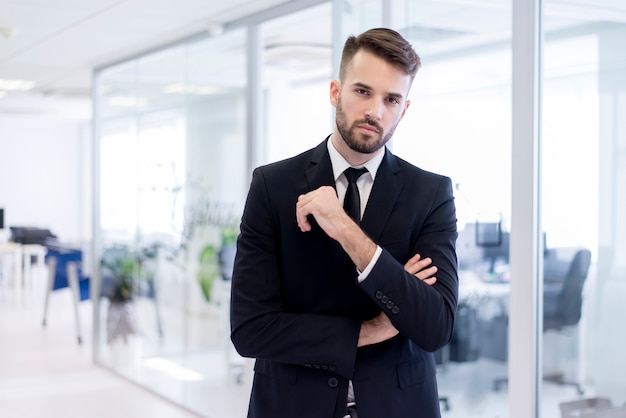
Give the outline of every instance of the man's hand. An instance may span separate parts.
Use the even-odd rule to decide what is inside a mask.
[[[393,325],[385,313],[381,312],[378,316],[370,320],[363,321],[360,330],[357,346],[358,347],[379,343],[385,341],[394,337],[398,334],[398,330]]]
[[[347,214],[340,203],[334,188],[329,186],[322,187],[300,196],[296,205],[296,217],[299,228],[303,232],[311,231],[311,225],[307,218],[310,214],[314,217],[317,223],[328,236],[339,242],[342,247],[352,260],[357,268],[361,271],[365,269],[372,259],[376,251],[376,245]]]
[[[438,280],[434,275],[437,271],[437,267],[432,265],[432,259],[428,257],[420,260],[421,256],[419,254],[415,254],[412,258],[408,260],[404,267],[407,272],[414,275],[419,279],[429,285],[433,285]]]
[[[392,338],[398,334],[398,330],[393,325],[385,313],[381,312],[378,316],[370,320],[363,321],[361,327],[357,347],[379,343]],[[437,271],[437,266],[431,266],[433,260],[428,257],[421,259],[421,255],[417,254],[410,258],[404,266],[406,271],[415,276],[420,280],[429,285],[433,285],[437,279],[434,275]]]
[[[308,215],[312,215],[316,220],[319,226],[332,238],[338,240],[338,231],[341,227],[345,227],[346,223],[352,221],[345,212],[339,201],[334,188],[329,186],[323,186],[306,194],[299,195],[296,207],[296,217],[298,225],[302,232],[307,232],[311,230],[311,226],[307,218]]]

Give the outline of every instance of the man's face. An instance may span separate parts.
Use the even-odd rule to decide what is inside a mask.
[[[335,144],[348,152],[345,146],[351,151],[363,154],[370,154],[378,150],[388,142],[409,105],[407,97],[411,84],[410,76],[378,57],[368,52],[361,50],[354,57],[345,75],[343,82],[333,81],[331,85],[331,101],[336,109],[336,130],[343,140],[343,144]]]

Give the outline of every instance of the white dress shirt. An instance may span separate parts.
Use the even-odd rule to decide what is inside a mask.
[[[367,168],[367,173],[362,174],[356,181],[360,196],[361,218],[365,211],[376,174],[384,156],[385,147],[375,152],[373,157],[363,165],[353,168]],[[344,171],[351,166],[337,151],[329,138],[327,142],[327,146],[329,153],[339,200],[343,202],[347,189],[348,181],[345,176]],[[381,246],[377,246],[376,252],[365,269],[361,272],[357,270],[359,274],[358,279],[359,283],[366,279],[369,273],[373,268],[377,261],[382,251]],[[354,387],[350,379],[348,390],[347,404],[355,405]],[[351,418],[347,414],[345,418]]]
[[[353,168],[366,168],[367,172],[360,176],[356,182],[359,189],[360,196],[361,218],[366,208],[376,174],[384,156],[385,146],[374,153],[373,157],[363,165]],[[339,153],[335,148],[330,137],[327,142],[327,146],[329,153],[337,192],[339,200],[343,202],[347,188],[348,181],[345,176],[344,171],[351,166]],[[358,281],[363,282],[376,263],[382,251],[378,245],[376,251],[372,259],[364,270],[359,272]]]

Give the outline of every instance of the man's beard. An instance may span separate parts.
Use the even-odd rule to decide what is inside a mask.
[[[392,127],[387,134],[379,123],[368,118],[355,121],[350,128],[349,126],[339,98],[336,109],[336,126],[342,138],[349,148],[357,152],[367,154],[374,153],[385,145],[391,138],[397,125]],[[365,124],[369,125],[377,129],[378,133],[370,135],[355,132],[358,125],[363,125]]]

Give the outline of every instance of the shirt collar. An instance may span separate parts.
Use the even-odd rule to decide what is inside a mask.
[[[347,168],[351,166],[336,149],[332,143],[331,137],[329,137],[327,141],[327,146],[331,162],[335,183],[339,177]],[[384,156],[385,147],[383,147],[373,154],[373,157],[364,164],[354,168],[359,168],[366,167],[373,181]]]

